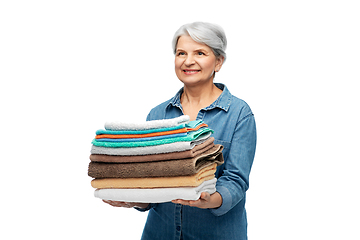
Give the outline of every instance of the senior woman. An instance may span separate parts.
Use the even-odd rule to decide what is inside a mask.
[[[175,71],[178,78],[184,85],[174,97],[152,109],[146,120],[168,119],[177,117],[184,114],[190,116],[190,120],[202,119],[214,132],[215,144],[222,144],[224,148],[223,153],[225,164],[218,166],[216,173],[217,182],[216,186],[217,192],[211,194],[203,192],[199,200],[195,201],[176,200],[167,203],[151,204],[128,203],[103,200],[112,206],[125,207],[134,207],[141,211],[149,211],[148,217],[142,236],[142,240],[168,240],[172,239],[195,240],[208,239],[241,240],[247,239],[247,221],[245,207],[245,193],[249,186],[249,176],[255,153],[256,139],[256,128],[253,114],[249,106],[242,100],[232,95],[224,84],[214,83],[215,72],[219,71],[226,58],[225,50],[227,43],[225,33],[219,26],[208,23],[197,22],[184,25],[175,33],[173,40],[173,48],[175,55]]]

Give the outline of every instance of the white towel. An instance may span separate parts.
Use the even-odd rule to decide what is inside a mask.
[[[198,200],[202,192],[207,192],[211,194],[216,192],[216,184],[217,178],[212,179],[204,182],[197,187],[168,188],[139,189],[97,189],[94,194],[96,198],[100,198],[106,200],[118,201],[129,202],[152,203],[156,203],[169,202],[173,200],[179,199],[188,200]]]
[[[142,147],[126,148],[114,148],[100,147],[92,145],[91,154],[117,155],[124,156],[139,155],[158,154],[162,153],[179,152],[189,150],[200,144],[204,142],[210,138],[210,133],[209,135],[202,137],[192,141],[181,142],[177,142],[166,144],[151,146]]]
[[[165,128],[177,126],[181,124],[187,123],[190,121],[190,117],[186,115],[182,115],[182,116],[175,118],[169,119],[155,120],[138,123],[121,122],[117,121],[106,122],[105,125],[105,129],[108,130],[118,131],[121,130],[145,130],[150,129]]]

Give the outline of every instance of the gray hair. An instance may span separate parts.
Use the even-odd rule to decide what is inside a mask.
[[[226,55],[225,51],[227,46],[227,41],[225,33],[223,29],[219,26],[214,24],[202,22],[195,22],[193,23],[185,24],[178,29],[174,35],[172,43],[173,51],[175,55],[176,49],[179,38],[184,35],[188,35],[195,41],[206,45],[211,48],[214,54],[217,58],[222,56],[224,56],[224,63],[226,59]]]

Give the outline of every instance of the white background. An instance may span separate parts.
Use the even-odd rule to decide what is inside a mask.
[[[250,105],[256,117],[258,132],[258,144],[247,196],[248,234],[251,240],[278,239],[360,239],[359,138],[360,22],[358,1],[323,1],[317,0],[287,1],[101,1],[13,1],[0,2],[0,17],[1,143],[1,189],[0,193],[1,239],[139,239],[147,215],[136,210],[112,208],[94,197],[87,172],[91,143],[97,129],[101,129],[106,120],[144,121],[151,108],[173,96],[181,86],[174,72],[171,42],[174,32],[183,24],[195,21],[205,21],[219,24],[224,28],[228,38],[227,61],[216,77],[216,81],[226,84],[233,95],[243,99]]]

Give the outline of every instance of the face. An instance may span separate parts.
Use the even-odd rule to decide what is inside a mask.
[[[198,43],[193,40],[190,36],[181,36],[178,41],[176,50],[175,63],[175,71],[177,76],[185,85],[192,86],[208,82],[213,80],[214,71],[219,71],[221,67],[223,62],[223,58],[216,58],[211,48],[204,44]]]

